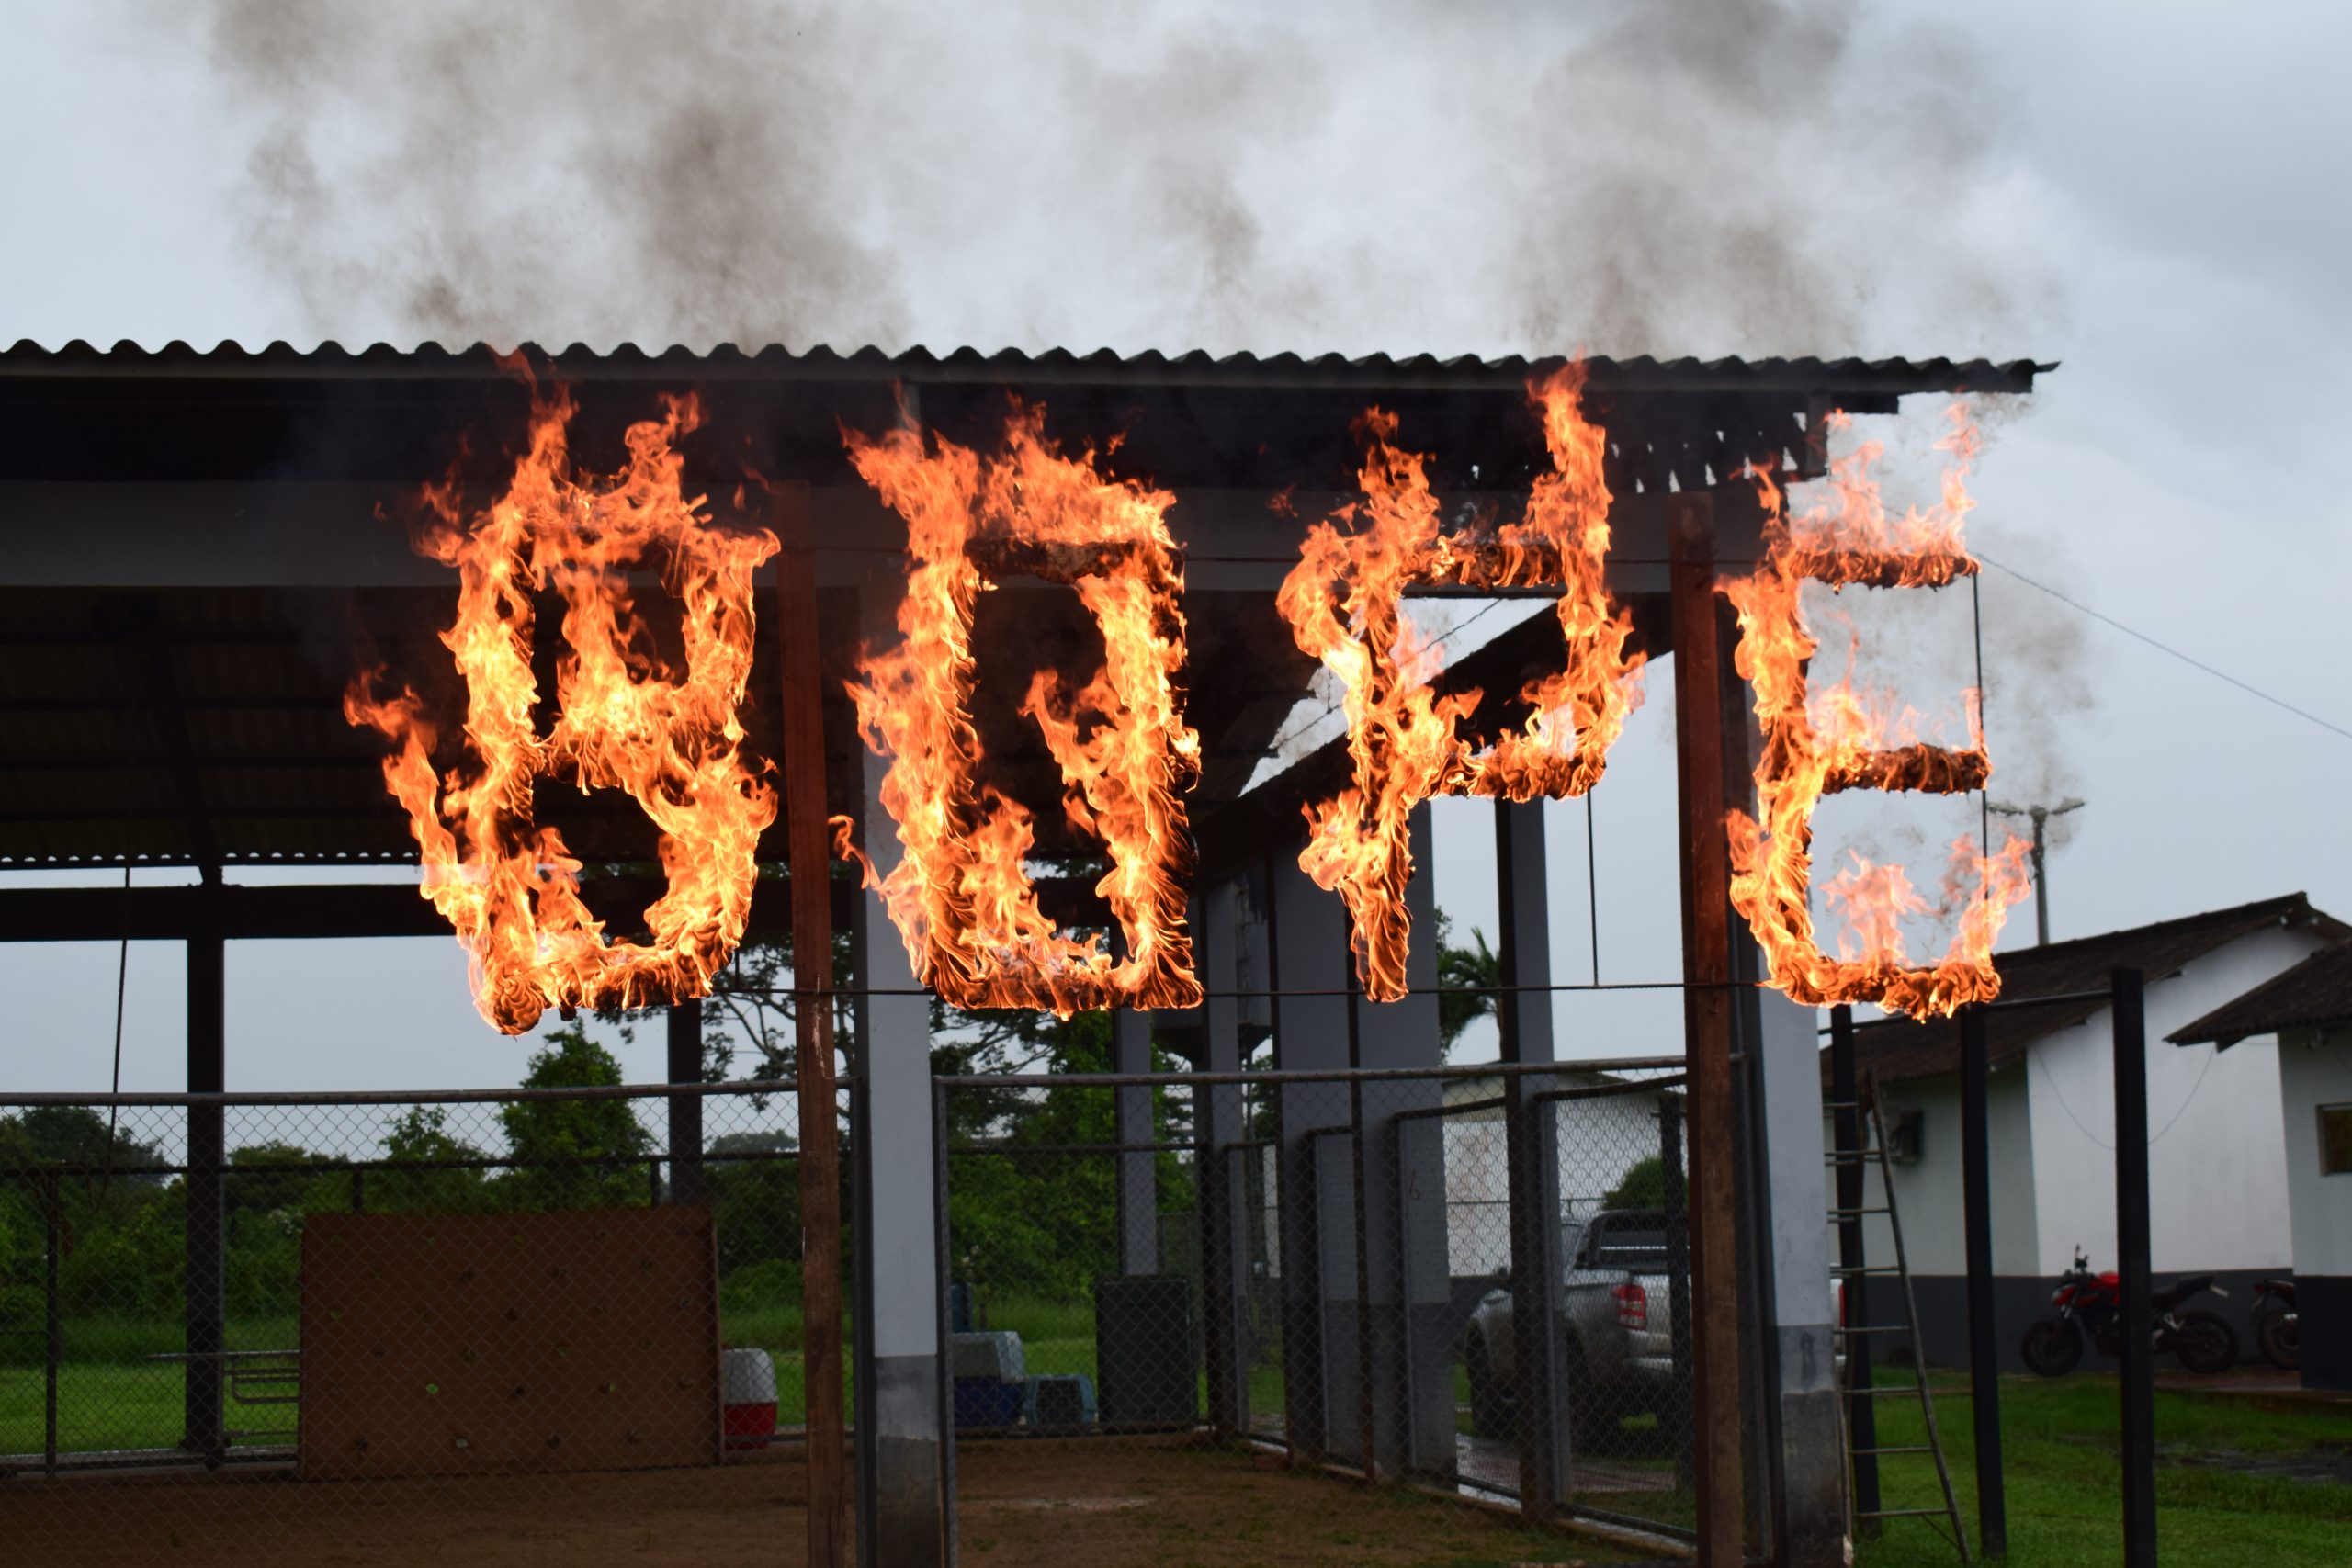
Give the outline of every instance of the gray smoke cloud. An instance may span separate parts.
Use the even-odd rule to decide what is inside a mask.
[[[1035,1],[945,12],[893,0],[833,9],[749,0],[689,5],[212,0],[151,14],[201,28],[197,42],[250,146],[239,197],[256,264],[285,280],[318,333],[552,342],[908,344],[1283,351],[1701,353],[2006,352],[2041,289],[1979,245],[1999,95],[1977,62],[1926,23],[1891,22],[1845,0],[1623,0],[1577,8],[1489,3],[1265,9],[1220,0],[1165,0],[1110,14]]]

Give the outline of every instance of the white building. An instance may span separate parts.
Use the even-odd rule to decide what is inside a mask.
[[[2185,1049],[2211,1049],[2276,1060],[2301,1345],[2301,1381],[2307,1388],[2352,1389],[2352,942],[2317,953],[2167,1036]]]
[[[1559,1193],[1563,1222],[1579,1221],[1597,1212],[1634,1167],[1662,1152],[1661,1106],[1668,1098],[1679,1104],[1680,1090],[1648,1088],[1607,1074],[1567,1069],[1545,1077],[1545,1089],[1578,1091],[1575,1097],[1549,1102],[1555,1121]],[[1506,1132],[1501,1106],[1487,1104],[1504,1095],[1503,1078],[1481,1076],[1447,1080],[1443,1101],[1449,1108],[1472,1107],[1444,1115],[1448,1273],[1458,1280],[1490,1276],[1510,1260],[1510,1216]]]
[[[2116,967],[2138,968],[2145,981],[2153,1271],[2160,1278],[2212,1271],[2231,1287],[2241,1314],[2252,1279],[2288,1271],[2296,1257],[2288,1213],[2289,1157],[2279,1134],[2280,1068],[2277,1052],[2164,1046],[2165,1037],[2352,932],[2297,895],[2124,931],[1998,954],[2004,1004],[2047,997],[2045,1006],[2002,1006],[1988,1015],[1988,1126],[1997,1335],[2007,1365],[2015,1366],[2017,1342],[2080,1247],[2098,1269],[2116,1266],[2112,1021],[2106,995]],[[1966,1359],[1958,1023],[1887,1018],[1857,1028],[1857,1057],[1864,1079],[1876,1078],[1896,1150],[1895,1193],[1928,1359],[1952,1365]],[[1872,1264],[1893,1259],[1884,1220],[1871,1219],[1867,1245]],[[1869,1321],[1896,1322],[1900,1307],[1873,1288]]]

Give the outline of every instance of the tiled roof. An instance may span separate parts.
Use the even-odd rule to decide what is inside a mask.
[[[1090,352],[910,348],[893,353],[871,345],[844,353],[823,344],[797,351],[773,344],[749,351],[727,343],[699,352],[678,344],[653,352],[628,343],[603,351],[576,343],[558,350],[525,344],[518,352],[568,379],[701,378],[1139,382],[1161,384],[1513,389],[1566,363],[1564,356],[1320,355],[1141,352],[1124,355],[1105,347]],[[438,378],[502,376],[500,352],[480,343],[458,350],[428,342],[405,350],[379,343],[354,351],[330,340],[305,350],[279,340],[254,350],[226,341],[206,350],[177,340],[153,350],[128,340],[104,349],[77,338],[53,349],[25,339],[0,353],[0,376],[202,377]],[[1914,392],[1966,390],[2023,392],[2055,363],[1938,358],[1589,358],[1590,384],[1625,391],[1687,389]]]
[[[2138,968],[2151,985],[2177,972],[2188,964],[2256,931],[2276,925],[2309,926],[2335,937],[2352,937],[2352,930],[2312,907],[2305,894],[2300,893],[2140,927],[1996,954],[1996,963],[2002,978],[2001,1003],[1988,1012],[1988,1059],[1994,1066],[2019,1058],[2037,1041],[2089,1020],[2107,1006],[2106,994],[2116,968]],[[1917,1021],[1894,1017],[1861,1024],[1856,1028],[1857,1067],[1886,1083],[1957,1073],[1960,1064],[1960,1029],[1955,1018]],[[2053,998],[2045,1005],[2007,1005]]]
[[[2225,1047],[2247,1037],[2294,1028],[2352,1024],[2352,942],[2346,942],[2319,952],[2166,1037],[2176,1044],[2214,1043]]]

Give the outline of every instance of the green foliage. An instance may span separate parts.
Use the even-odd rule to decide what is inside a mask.
[[[1625,1171],[1617,1184],[1601,1201],[1601,1208],[1608,1210],[1652,1210],[1665,1208],[1668,1196],[1666,1173],[1661,1156],[1650,1156],[1637,1162]]]
[[[642,1158],[654,1145],[629,1101],[619,1100],[519,1101],[499,1111],[516,1164],[507,1180],[520,1205],[549,1212],[624,1206],[646,1201],[647,1177]],[[532,1056],[523,1087],[533,1089],[617,1086],[625,1080],[617,1059],[588,1037],[584,1026],[576,1022],[548,1034],[545,1046]],[[575,1162],[615,1156],[621,1162],[612,1165],[539,1162]]]
[[[367,1208],[379,1212],[483,1213],[499,1207],[485,1168],[371,1169],[366,1179]],[[384,1156],[395,1166],[411,1165],[424,1168],[446,1162],[487,1159],[486,1152],[448,1133],[444,1107],[412,1107],[392,1119],[381,1142]]]
[[[1500,976],[1499,959],[1480,930],[1472,929],[1473,948],[1453,944],[1451,919],[1441,909],[1436,919],[1435,940],[1438,947],[1437,978],[1441,992],[1438,999],[1442,1051],[1449,1057],[1462,1034],[1476,1019],[1496,1014]]]

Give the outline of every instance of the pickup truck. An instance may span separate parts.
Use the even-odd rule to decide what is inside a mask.
[[[1606,1448],[1625,1418],[1653,1414],[1669,1427],[1684,1418],[1674,1404],[1672,1294],[1668,1263],[1668,1217],[1663,1210],[1604,1211],[1567,1228],[1566,1257],[1556,1309],[1565,1337],[1560,1360],[1561,1394],[1568,1412],[1572,1442],[1584,1449]],[[1517,1376],[1511,1294],[1506,1283],[1485,1294],[1470,1316],[1463,1344],[1475,1435],[1508,1438],[1516,1431],[1515,1396],[1522,1380]],[[1833,1319],[1843,1322],[1843,1280],[1832,1279]]]
[[[1673,1382],[1672,1333],[1667,1215],[1662,1210],[1602,1212],[1570,1228],[1557,1310],[1566,1337],[1560,1362],[1561,1391],[1569,1413],[1572,1438],[1580,1447],[1604,1442],[1625,1417],[1649,1413],[1668,1416]],[[1473,1433],[1502,1438],[1515,1432],[1518,1377],[1511,1293],[1500,1285],[1482,1297],[1465,1328],[1463,1355],[1468,1380]]]

